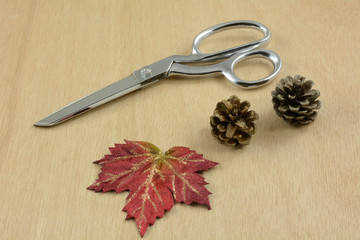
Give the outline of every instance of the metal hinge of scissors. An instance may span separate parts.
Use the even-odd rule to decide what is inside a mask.
[[[166,58],[135,71],[129,76],[102,89],[78,100],[60,109],[34,124],[35,126],[44,127],[52,126],[63,122],[78,115],[122,96],[126,94],[146,87],[157,82],[161,79],[168,77],[172,73],[190,75],[198,75],[214,73],[221,73],[233,84],[239,87],[250,89],[264,85],[274,78],[280,70],[282,65],[280,57],[274,52],[267,50],[258,48],[267,46],[271,39],[271,35],[270,31],[267,27],[260,23],[252,21],[231,21],[233,22],[222,23],[206,29],[197,35],[193,42],[192,49],[192,53],[188,56],[181,56],[175,55]],[[211,35],[218,32],[236,28],[246,28],[255,29],[265,34],[262,39],[238,46],[213,53],[204,53],[200,51],[199,46],[202,41]],[[268,76],[259,80],[253,81],[245,81],[238,78],[234,72],[234,66],[239,62],[249,58],[264,58],[270,61],[273,65],[273,72]],[[217,60],[224,60],[221,62],[217,62],[213,64],[204,66],[196,66],[184,65],[188,63],[201,62],[210,63]]]

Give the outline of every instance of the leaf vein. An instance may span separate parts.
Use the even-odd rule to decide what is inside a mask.
[[[166,161],[166,165],[168,165],[171,171],[184,182],[187,186],[188,187],[194,192],[200,196],[202,195],[198,192],[199,191],[195,189],[185,178],[174,169],[172,165],[167,162]]]

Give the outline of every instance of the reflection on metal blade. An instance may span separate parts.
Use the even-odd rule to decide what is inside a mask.
[[[141,88],[139,81],[132,75],[131,75],[100,90],[82,98],[64,107],[53,113],[41,120],[35,123],[34,126],[42,127],[46,127],[53,126],[90,110],[106,103],[122,96],[128,93],[132,92]]]

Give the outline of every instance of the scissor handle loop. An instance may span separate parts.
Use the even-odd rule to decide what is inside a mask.
[[[192,55],[195,55],[199,61],[204,60],[212,60],[228,58],[236,52],[241,52],[250,51],[260,47],[260,46],[264,47],[270,42],[271,38],[271,34],[269,29],[264,25],[260,23],[253,21],[245,20],[240,21],[233,21],[220,24],[210,27],[199,33],[195,38],[193,42]],[[226,30],[234,29],[236,28],[247,28],[254,29],[258,30],[264,34],[264,36],[262,39],[238,46],[223,50],[212,53],[203,53],[199,48],[202,41],[214,34]]]
[[[228,59],[223,62],[219,63],[221,69],[225,77],[233,84],[239,87],[249,89],[256,88],[266,84],[270,81],[277,75],[281,68],[282,63],[280,58],[275,52],[268,50],[253,50],[243,53],[237,53]],[[263,58],[269,60],[272,64],[274,69],[271,74],[264,78],[258,80],[252,81],[245,81],[237,77],[234,71],[235,66],[238,62],[243,61],[250,58]]]

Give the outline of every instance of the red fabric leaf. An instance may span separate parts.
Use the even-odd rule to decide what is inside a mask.
[[[128,214],[126,219],[135,218],[141,236],[144,235],[149,224],[154,224],[156,217],[163,217],[165,210],[170,211],[175,201],[189,204],[193,202],[206,205],[211,209],[208,197],[210,193],[205,187],[206,183],[203,177],[195,172],[209,169],[219,164],[203,158],[203,156],[188,148],[184,147],[173,147],[163,154],[158,148],[149,142],[131,141],[125,140],[126,144],[115,144],[115,148],[109,148],[111,153],[95,163],[102,165],[101,172],[95,183],[87,188],[99,192],[105,192],[113,190],[119,193],[125,190],[131,191],[127,198],[127,203],[123,209]]]

